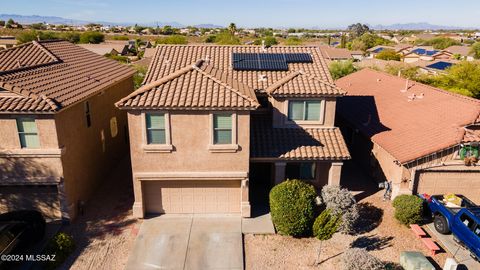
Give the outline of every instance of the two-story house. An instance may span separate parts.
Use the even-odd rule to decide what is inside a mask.
[[[117,107],[128,112],[129,131],[135,200],[133,207],[134,216],[143,218],[145,214],[174,213],[236,213],[246,217],[251,216],[251,201],[267,195],[271,186],[288,178],[298,178],[310,181],[318,187],[328,184],[340,184],[342,161],[351,158],[339,129],[334,126],[336,97],[344,95],[343,91],[335,86],[318,47],[272,47],[267,49],[257,46],[168,45],[157,47],[142,87],[116,103]]]
[[[133,91],[133,69],[65,41],[34,41],[15,47],[0,51],[0,212],[22,209],[39,209],[48,219],[73,219],[78,211],[89,199],[95,189],[109,170],[128,152],[127,133],[127,118],[125,113],[117,110],[114,105],[115,101]]]

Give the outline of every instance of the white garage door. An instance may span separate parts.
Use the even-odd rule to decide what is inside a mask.
[[[61,216],[60,206],[58,198],[57,188],[56,186],[30,185],[28,186],[4,186],[0,187],[0,213],[2,213],[17,210],[30,210],[34,209],[42,212],[45,218],[54,219],[59,219]]]
[[[240,213],[241,195],[240,181],[205,181],[165,181],[143,182],[143,190],[145,207],[147,213]]]
[[[464,195],[478,204],[480,204],[480,172],[421,172],[418,179],[417,193],[437,194],[445,194],[452,193]]]

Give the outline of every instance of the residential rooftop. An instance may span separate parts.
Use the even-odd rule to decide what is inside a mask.
[[[404,164],[437,152],[457,145],[463,141],[466,134],[466,127],[480,121],[480,101],[402,78],[369,69],[365,69],[340,79],[336,83],[349,93],[338,100],[338,112],[342,118],[354,125],[358,130],[393,156],[399,163]]]
[[[34,41],[15,47],[0,51],[0,89],[5,89],[0,94],[0,111],[9,113],[16,112],[36,112],[53,113],[76,103],[100,92],[107,87],[133,75],[135,71],[127,66],[98,55],[80,47],[65,41]]]

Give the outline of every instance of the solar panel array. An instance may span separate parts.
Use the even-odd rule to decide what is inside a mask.
[[[312,63],[313,61],[312,56],[307,53],[232,53],[232,64],[234,70],[243,71],[288,71],[288,63]]]
[[[440,61],[440,62],[435,63],[427,66],[427,68],[430,68],[440,70],[444,70],[452,66],[453,65],[452,63]]]
[[[412,52],[417,54],[419,55],[423,55],[432,56],[439,52],[436,50],[428,50],[420,48],[418,48],[412,51]]]

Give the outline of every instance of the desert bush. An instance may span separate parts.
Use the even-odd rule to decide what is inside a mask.
[[[339,231],[343,233],[354,233],[355,229],[355,225],[359,219],[360,215],[358,209],[357,204],[353,195],[348,189],[343,189],[338,186],[325,186],[322,190],[322,200],[326,207],[326,208],[331,210],[334,215],[342,215],[342,222],[339,227]]]
[[[63,232],[59,232],[50,240],[43,254],[50,255],[55,255],[55,260],[51,261],[47,261],[45,267],[47,269],[55,269],[59,267],[68,257],[75,249],[75,244],[73,238],[69,235]]]
[[[171,35],[171,36],[159,38],[156,40],[156,44],[188,44],[188,41],[186,37],[181,35]]]
[[[422,221],[423,203],[422,199],[414,195],[399,195],[394,199],[393,204],[395,210],[394,217],[403,224],[407,225],[414,224],[418,223]]]
[[[269,197],[272,220],[277,230],[282,234],[294,236],[305,236],[309,234],[311,230],[315,215],[315,197],[317,196],[313,186],[300,180],[288,180],[275,186],[270,192]]]
[[[372,255],[368,253],[365,249],[355,248],[350,248],[344,252],[342,259],[342,270],[380,270],[385,269],[384,264],[379,259]]]
[[[326,209],[316,218],[312,228],[314,236],[320,240],[326,240],[330,239],[337,230],[339,226],[342,222],[340,215],[333,215],[331,209]]]

